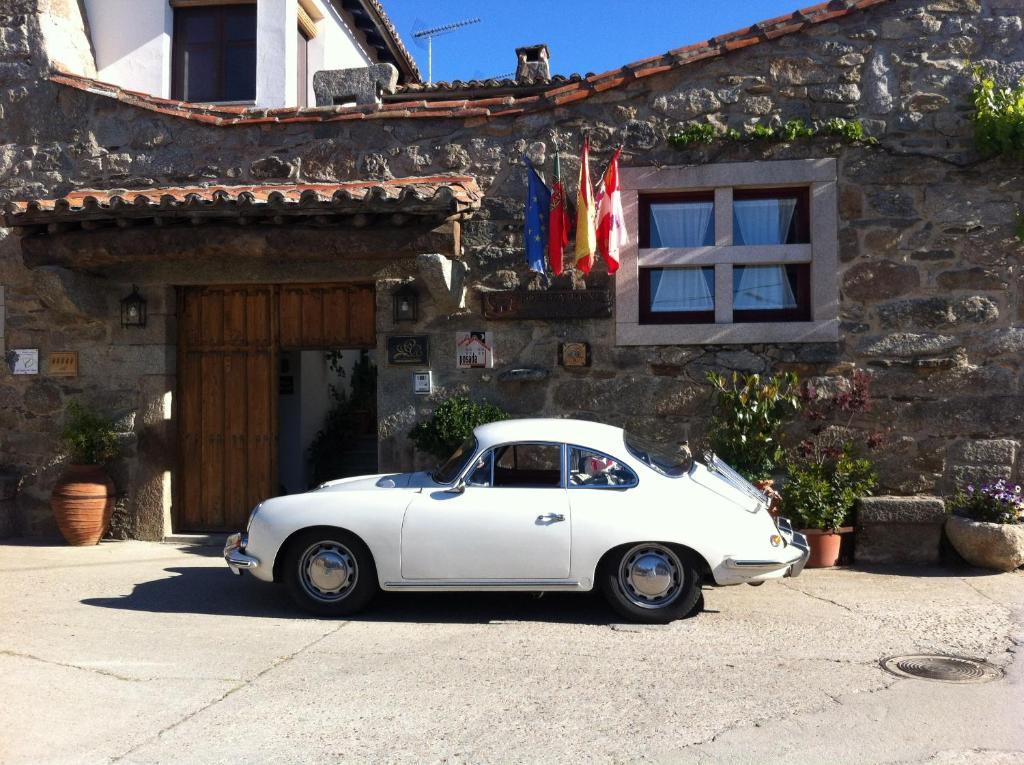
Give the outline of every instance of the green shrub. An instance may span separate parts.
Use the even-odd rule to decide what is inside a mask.
[[[456,396],[443,401],[434,411],[429,419],[416,424],[410,432],[410,438],[418,449],[441,459],[446,459],[471,435],[474,428],[486,423],[509,419],[510,415],[501,408],[486,402],[477,403],[464,396]]]
[[[756,374],[741,376],[734,372],[730,379],[716,372],[709,372],[706,377],[715,390],[714,411],[709,432],[709,442],[714,452],[750,481],[766,480],[776,472],[785,456],[779,437],[783,428],[800,407],[797,376],[793,373],[764,378]]]
[[[769,125],[758,122],[752,128],[750,132],[750,137],[756,140],[768,140],[774,138],[776,135],[776,131]]]
[[[862,123],[858,120],[851,120],[837,117],[827,120],[821,127],[821,132],[827,135],[837,136],[848,142],[855,143],[877,144],[877,139],[870,136],[866,133]]]
[[[1018,210],[1015,213],[1015,236],[1020,242],[1024,243],[1024,211]]]
[[[781,512],[799,528],[833,531],[850,523],[855,502],[858,497],[869,496],[877,485],[877,476],[869,460],[855,456],[851,443],[846,442],[837,450],[811,451],[789,461],[787,468],[787,481],[782,489]]]
[[[63,444],[68,451],[72,464],[97,465],[105,464],[116,457],[120,449],[113,421],[106,418],[76,401],[72,401],[67,408],[67,420],[60,437]]]
[[[778,135],[785,141],[792,141],[797,139],[807,137],[813,137],[816,133],[815,129],[811,126],[807,125],[802,119],[797,118],[789,120],[780,127]]]
[[[972,95],[975,108],[973,119],[976,145],[980,152],[988,156],[1003,155],[1018,159],[1024,159],[1024,79],[1013,86],[999,87],[992,76],[978,64],[973,68],[975,83]]]
[[[694,144],[710,144],[719,137],[716,127],[709,123],[700,123],[692,122],[686,124],[681,130],[668,136],[668,141],[674,148],[684,148]]]

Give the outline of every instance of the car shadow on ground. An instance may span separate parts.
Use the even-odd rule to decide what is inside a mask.
[[[591,625],[608,625],[622,622],[597,593],[546,593],[541,597],[531,593],[406,593],[380,592],[364,612],[350,617],[338,617],[355,621],[378,622],[480,624],[518,622],[543,622]],[[129,596],[88,598],[81,601],[85,606],[151,612],[273,618],[317,618],[306,614],[293,604],[283,586],[260,582],[247,575],[233,577],[223,565],[167,568],[163,571],[174,575],[136,584]]]

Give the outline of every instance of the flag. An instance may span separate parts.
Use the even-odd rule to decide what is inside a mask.
[[[619,250],[627,243],[627,237],[618,176],[618,164],[621,148],[616,150],[603,177],[597,203],[597,247],[607,265],[609,274],[614,273],[619,267]]]
[[[529,159],[524,157],[527,168],[528,179],[525,212],[524,243],[529,269],[542,274],[546,273],[545,256],[548,240],[548,224],[551,200],[551,192],[533,167]]]
[[[596,241],[595,208],[589,172],[589,140],[585,137],[581,157],[578,189],[575,252],[576,266],[585,273],[589,273],[593,265],[596,248]]]
[[[559,157],[556,148],[554,162],[549,223],[549,233],[548,256],[555,275],[561,275],[563,271],[563,256],[564,250],[569,240],[570,220],[566,204],[565,193],[561,178]]]

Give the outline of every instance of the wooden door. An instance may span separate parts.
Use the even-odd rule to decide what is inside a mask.
[[[179,295],[179,416],[180,434],[175,526],[180,531],[221,531],[242,529],[252,507],[263,499],[277,494],[277,416],[276,365],[277,331],[276,289],[272,285],[184,288]]]

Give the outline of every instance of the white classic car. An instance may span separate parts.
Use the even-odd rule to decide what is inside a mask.
[[[483,425],[435,471],[350,478],[327,482],[311,492],[265,500],[252,511],[245,532],[230,536],[223,555],[234,574],[245,570],[266,582],[283,582],[299,605],[319,614],[342,615],[361,610],[378,591],[588,591],[597,586],[617,612],[633,621],[663,623],[688,615],[699,603],[702,583],[731,585],[799,575],[808,557],[807,539],[767,513],[767,497],[712,455],[700,463],[604,424],[566,419],[519,419]]]

